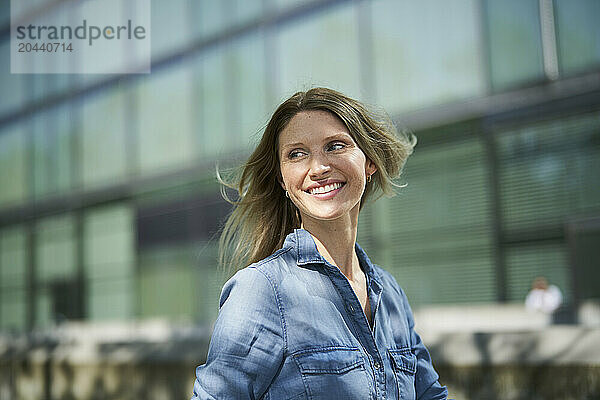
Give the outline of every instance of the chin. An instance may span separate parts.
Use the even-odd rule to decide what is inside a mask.
[[[303,218],[303,219],[307,218],[315,220],[324,221],[332,221],[348,215],[350,210],[345,210],[339,209],[327,210],[313,210],[313,212],[301,213]]]

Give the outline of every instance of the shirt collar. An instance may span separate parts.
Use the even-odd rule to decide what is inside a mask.
[[[304,265],[312,263],[317,263],[329,265],[318,251],[312,235],[304,229],[295,229],[285,238],[284,247],[290,246],[295,249],[298,265]],[[355,250],[361,266],[367,276],[375,281],[381,286],[381,280],[370,259],[358,243],[355,243]]]

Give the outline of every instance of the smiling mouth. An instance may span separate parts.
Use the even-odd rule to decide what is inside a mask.
[[[313,188],[308,191],[307,192],[312,195],[320,194],[324,194],[338,189],[344,186],[345,184],[346,183],[337,182],[335,183],[329,184],[315,188]]]

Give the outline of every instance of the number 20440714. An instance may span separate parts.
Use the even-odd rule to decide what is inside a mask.
[[[18,52],[50,52],[48,53],[57,52],[72,52],[73,50],[72,43],[48,42],[44,42],[40,43],[36,42],[32,43],[26,42],[18,43]]]

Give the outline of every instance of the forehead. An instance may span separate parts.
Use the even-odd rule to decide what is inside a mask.
[[[341,119],[331,112],[320,110],[312,110],[310,111],[303,111],[295,115],[279,135],[279,143],[280,147],[290,143],[303,142],[325,138],[331,135],[340,134],[345,134],[350,135],[350,132]]]

